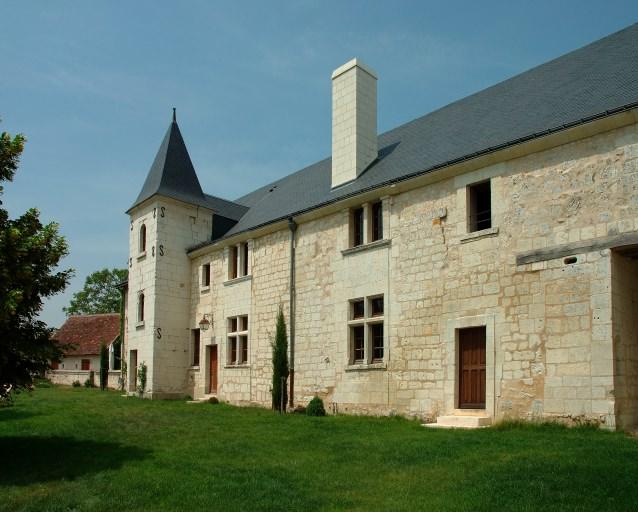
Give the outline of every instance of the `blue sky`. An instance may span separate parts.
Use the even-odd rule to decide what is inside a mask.
[[[16,180],[6,186],[3,201],[13,217],[30,207],[38,206],[45,221],[57,221],[72,250],[62,266],[76,268],[76,276],[65,293],[48,300],[41,317],[53,327],[65,321],[62,309],[92,271],[106,267],[125,267],[128,255],[128,219],[124,212],[136,197],[171,118],[171,107],[177,107],[178,120],[204,191],[231,199],[323,158],[330,154],[330,73],[356,55],[378,72],[378,121],[380,133],[638,21],[638,3],[634,1],[437,2],[309,1],[281,2],[143,1],[5,2],[0,7],[2,64],[0,68],[0,130],[25,133],[28,141]]]

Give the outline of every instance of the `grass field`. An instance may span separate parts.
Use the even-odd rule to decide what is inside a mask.
[[[53,387],[19,395],[14,407],[0,409],[0,510],[110,511],[153,510],[375,510],[466,510],[470,511],[519,510],[638,510],[638,440],[623,435],[586,429],[567,429],[556,426],[513,426],[470,431],[425,429],[416,422],[394,418],[280,416],[262,409],[178,402],[146,401],[92,389]]]

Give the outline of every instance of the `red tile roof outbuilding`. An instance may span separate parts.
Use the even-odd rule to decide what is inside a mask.
[[[63,344],[74,344],[73,348],[65,350],[65,356],[80,355],[99,355],[101,342],[104,342],[107,347],[118,338],[120,331],[120,316],[117,312],[108,314],[82,315],[74,315],[69,317],[62,326],[53,334],[53,338]]]

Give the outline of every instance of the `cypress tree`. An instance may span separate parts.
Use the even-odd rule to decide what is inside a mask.
[[[106,389],[108,384],[109,358],[108,350],[103,341],[100,347],[100,387],[103,392]]]
[[[273,410],[277,410],[280,412],[285,412],[287,397],[287,388],[286,383],[289,372],[288,361],[288,342],[286,330],[286,326],[283,312],[280,306],[277,317],[275,338],[272,347],[273,352],[272,356],[273,370],[272,393],[272,404]]]

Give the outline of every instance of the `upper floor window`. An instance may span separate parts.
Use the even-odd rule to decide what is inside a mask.
[[[143,322],[144,322],[145,306],[145,298],[144,293],[140,293],[138,296],[137,311],[137,319],[138,323]]]
[[[241,315],[243,316],[229,317],[227,320],[227,360],[229,366],[247,364],[248,360],[248,315]]]
[[[140,225],[139,234],[139,253],[145,253],[146,249],[146,228],[145,224]]]
[[[352,209],[350,213],[350,247],[357,247],[369,243],[384,239],[383,226],[383,203],[379,201],[374,203],[365,205]]]
[[[191,366],[200,366],[200,329],[192,329],[191,331],[192,335],[191,336],[192,340],[191,353]]]
[[[250,269],[249,246],[247,242],[244,242],[229,248],[228,275],[228,279],[233,279],[245,276],[250,274]]]
[[[384,295],[354,299],[349,302],[349,364],[366,364],[383,362],[385,353],[384,330]]]
[[[352,246],[355,247],[364,244],[364,208],[360,207],[352,210]]]
[[[211,270],[210,262],[201,266],[201,278],[200,283],[201,287],[205,288],[210,286],[210,282]]]
[[[375,203],[371,207],[371,241],[375,241],[383,239],[383,213],[382,202],[380,201]]]
[[[491,191],[490,180],[470,185],[467,187],[468,203],[468,231],[473,232],[491,228],[492,224],[491,197]]]

